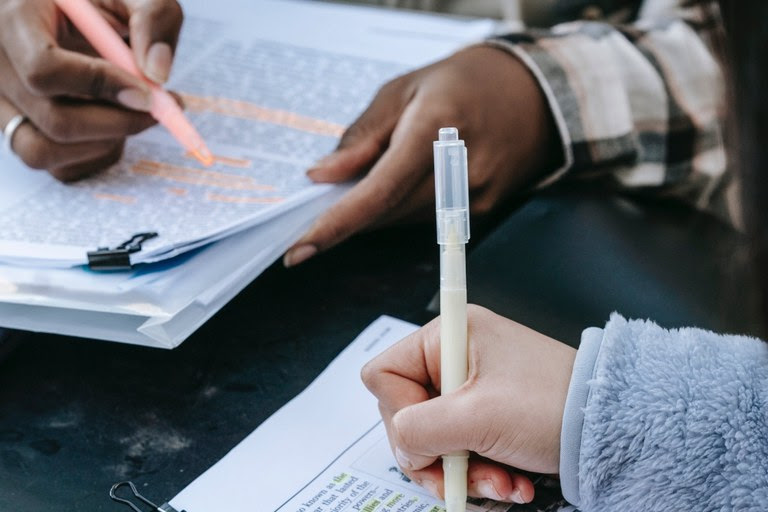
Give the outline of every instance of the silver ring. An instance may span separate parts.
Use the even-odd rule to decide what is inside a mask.
[[[19,126],[27,120],[26,116],[21,114],[17,114],[9,121],[3,130],[3,151],[9,154],[13,153],[12,143],[14,135]]]

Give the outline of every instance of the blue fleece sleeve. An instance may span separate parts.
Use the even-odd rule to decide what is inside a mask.
[[[684,510],[725,510],[764,511],[768,505],[768,343],[742,336],[720,335],[698,329],[666,330],[649,321],[628,321],[614,313],[605,328],[588,385],[579,452],[578,487],[579,508],[584,512],[611,510],[655,511]]]

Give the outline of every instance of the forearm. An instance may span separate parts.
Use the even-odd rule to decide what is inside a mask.
[[[678,195],[705,208],[710,196],[719,186],[725,167],[721,117],[723,96],[722,78],[718,61],[710,46],[711,32],[719,30],[718,19],[703,22],[701,12],[709,12],[704,4],[677,11],[675,18],[662,17],[670,13],[655,13],[656,19],[640,19],[634,25],[616,26],[605,23],[588,22],[564,24],[547,31],[539,30],[492,38],[488,43],[513,53],[529,67],[544,93],[556,124],[564,158],[563,165],[541,177],[542,186],[567,176],[572,179],[606,177],[625,188],[652,189]]]

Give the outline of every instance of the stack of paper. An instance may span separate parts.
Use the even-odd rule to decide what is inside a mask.
[[[186,17],[170,87],[182,95],[191,119],[217,157],[214,166],[205,169],[182,151],[161,126],[130,139],[121,162],[97,176],[71,185],[60,184],[43,172],[30,171],[11,156],[0,157],[3,185],[0,189],[0,326],[52,332],[167,347],[176,346],[288,248],[323,210],[340,197],[344,188],[313,184],[304,174],[310,165],[333,149],[344,129],[370,101],[378,87],[394,76],[448,54],[458,47],[489,34],[491,21],[470,21],[312,2],[264,0],[229,0],[215,3],[189,0],[183,3]],[[139,233],[158,233],[130,257],[133,270],[104,274],[87,270],[87,253],[101,247],[114,248]]]

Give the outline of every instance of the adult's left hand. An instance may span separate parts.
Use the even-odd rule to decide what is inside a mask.
[[[317,220],[313,227],[285,254],[284,263],[288,266],[298,264],[317,253],[331,247],[357,232],[373,225],[411,219],[426,219],[434,215],[433,143],[440,127],[455,126],[468,147],[471,208],[475,214],[489,212],[511,193],[529,186],[547,171],[554,169],[560,158],[559,140],[545,96],[530,71],[518,58],[503,50],[488,46],[474,46],[459,52],[443,60],[395,79],[383,86],[366,111],[345,132],[336,151],[319,162],[307,174],[317,182],[342,182],[363,177],[337,204]]]

